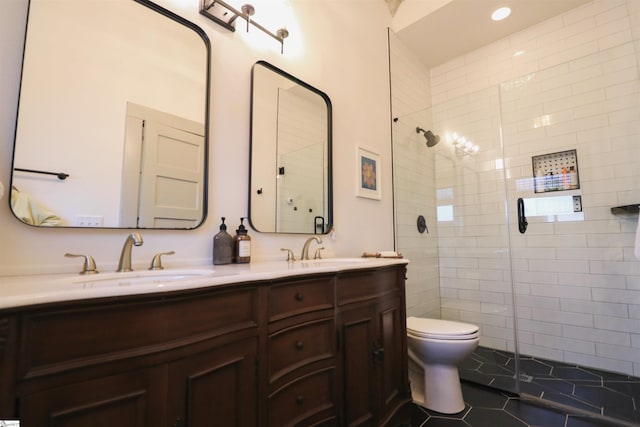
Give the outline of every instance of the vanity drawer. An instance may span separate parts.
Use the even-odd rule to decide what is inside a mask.
[[[159,297],[141,298],[136,301],[108,301],[31,313],[23,317],[20,346],[21,362],[20,377],[30,378],[129,358],[142,356],[175,349],[241,330],[255,329],[257,334],[258,316],[258,293],[256,288],[246,288],[239,290],[206,292],[195,295],[175,296],[171,299]]]
[[[336,407],[336,395],[335,368],[331,367],[313,372],[287,384],[269,396],[269,426],[274,427],[306,425],[318,425],[315,420],[331,418],[331,415],[335,415]],[[319,425],[328,425],[323,422]]]
[[[346,304],[369,300],[391,292],[397,291],[401,289],[401,277],[398,268],[383,270],[363,271],[355,273],[348,273],[338,276],[336,287],[337,299],[339,306]]]
[[[269,382],[271,383],[298,368],[320,360],[329,359],[333,357],[336,351],[335,326],[333,318],[328,318],[309,322],[284,329],[269,335],[268,345],[269,363]]]
[[[268,314],[270,322],[305,313],[327,309],[332,309],[334,306],[334,281],[333,277],[321,277],[316,279],[309,279],[302,281],[298,281],[272,286],[269,291],[268,306]]]

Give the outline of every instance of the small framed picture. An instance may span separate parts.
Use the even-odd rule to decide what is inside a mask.
[[[381,200],[381,174],[380,155],[367,149],[361,147],[357,147],[357,162],[356,166],[357,170],[357,186],[356,195],[359,197]]]

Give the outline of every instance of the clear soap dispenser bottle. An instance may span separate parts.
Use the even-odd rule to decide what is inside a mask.
[[[213,265],[231,264],[234,250],[234,238],[226,231],[227,227],[225,223],[225,217],[222,217],[222,222],[220,226],[220,231],[213,237]]]
[[[236,231],[236,235],[234,238],[234,263],[250,263],[251,245],[251,239],[249,235],[248,237],[247,231],[243,223],[244,218],[240,218],[241,223]]]

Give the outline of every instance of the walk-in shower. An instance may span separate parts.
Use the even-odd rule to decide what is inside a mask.
[[[392,115],[401,119],[392,123],[396,249],[410,259],[407,284],[408,315],[456,320],[480,325],[480,347],[461,367],[461,378],[541,399],[553,405],[570,405],[582,413],[613,418],[618,425],[640,425],[640,263],[632,252],[638,213],[616,213],[611,208],[640,202],[640,126],[636,116],[640,103],[639,57],[636,52],[639,21],[630,16],[632,3],[623,1],[615,6],[608,1],[599,1],[518,34],[514,38],[425,71],[391,31],[390,36]],[[549,46],[560,34],[540,30],[551,25],[562,25],[579,16],[594,18],[614,8],[620,15],[616,25],[630,29],[625,36],[590,50],[570,50],[564,40],[556,42],[557,54],[546,56],[543,49],[531,50],[533,46]],[[414,142],[418,126],[444,136],[435,150]],[[472,141],[479,149],[462,151],[447,140],[454,132]],[[523,234],[518,228],[518,199],[522,199],[528,226]],[[415,217],[422,214],[430,225],[430,234],[415,232]],[[524,49],[533,61],[507,55]],[[407,81],[416,93],[406,93]],[[584,34],[585,43],[593,33]]]

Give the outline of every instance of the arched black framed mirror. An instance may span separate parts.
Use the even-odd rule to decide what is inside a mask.
[[[324,234],[330,231],[333,221],[332,178],[332,112],[330,99],[326,94],[284,71],[264,61],[259,61],[253,66],[252,74],[251,141],[250,171],[249,219],[252,227],[261,232],[313,234]]]
[[[207,36],[198,26],[148,0],[30,0],[14,149],[11,205],[15,216],[27,224],[72,227],[192,229],[200,225],[207,216],[207,194],[208,124],[211,46]],[[58,179],[59,172],[69,176],[64,179]]]

